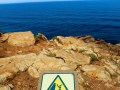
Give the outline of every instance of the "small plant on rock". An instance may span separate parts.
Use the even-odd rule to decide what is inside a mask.
[[[80,52],[78,53],[82,53],[86,51],[87,50],[82,49],[78,51]]]
[[[1,33],[0,31],[0,38],[3,34],[2,31]]]
[[[57,39],[57,36],[53,36],[55,37],[52,37],[52,41],[53,40]]]
[[[47,56],[52,57],[56,57],[56,53],[53,53],[51,52],[47,54]]]
[[[98,57],[94,54],[90,54],[91,61],[97,61],[98,59]]]

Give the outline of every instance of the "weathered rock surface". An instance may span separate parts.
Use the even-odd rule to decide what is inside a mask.
[[[11,33],[9,34],[8,43],[9,44],[13,46],[24,47],[31,46],[29,45],[34,45],[35,41],[34,36],[32,32],[28,31],[29,32],[17,32]]]
[[[112,60],[103,60],[101,61],[105,63],[103,63],[105,68],[109,71],[111,75],[120,74],[120,67],[118,63],[117,65],[117,59],[116,61]]]
[[[5,73],[0,74],[0,83],[5,82],[9,76],[13,75],[12,74],[8,72],[3,72]]]
[[[119,44],[115,44],[118,46],[120,46],[120,42]]]
[[[8,86],[9,85],[0,87],[0,90],[13,90]]]
[[[100,80],[106,81],[110,81],[111,79],[109,72],[108,72],[102,67],[95,65],[86,65],[81,68],[85,73],[83,73],[88,75],[88,76],[96,78]]]
[[[36,58],[36,54],[29,54],[27,55],[18,55],[10,57],[5,58],[1,58],[0,61],[0,83],[4,82],[6,79],[14,74],[16,74],[18,72],[27,70],[33,63],[34,62]]]
[[[35,77],[39,77],[40,72],[44,71],[47,70],[45,71],[52,70],[72,70],[71,68],[60,59],[59,59],[52,57],[47,56],[42,54],[43,53],[37,54],[39,55],[34,54],[30,53],[32,54],[22,55],[18,55],[10,57],[5,58],[1,58],[0,61],[0,67],[1,65],[0,71],[1,75],[0,76],[0,82],[4,82],[7,78],[8,77],[11,75],[16,73],[22,71],[22,72],[28,69],[28,73],[29,72],[31,76]]]
[[[34,54],[30,53],[32,54],[22,55],[18,55],[5,58],[1,58],[0,60],[0,64],[1,68],[0,69],[0,73],[8,72],[12,73],[16,73],[20,71],[25,71],[29,66],[33,64],[33,63],[36,58],[36,54]]]
[[[70,67],[66,64],[60,59],[55,58],[53,57],[49,57],[45,55],[41,54],[39,54],[37,58],[36,59],[36,60],[33,65],[29,67],[28,72],[29,72],[31,76],[36,77],[36,78],[39,77],[39,76],[42,71],[57,70],[72,70],[71,67]]]
[[[7,40],[9,36],[9,34],[7,33],[5,34],[3,34],[1,38],[0,36],[0,42],[3,42]]]
[[[41,40],[44,41],[48,41],[48,40],[43,34],[39,33],[37,33],[39,34],[35,36],[36,40],[36,42],[41,41]]]
[[[67,64],[73,68],[74,71],[76,69],[78,65],[83,65],[90,64],[90,60],[91,62],[90,57],[87,56],[81,53],[77,53],[73,52],[74,51],[68,52],[66,51],[61,49],[57,50],[53,49],[48,49],[50,50],[46,50],[45,56],[46,55],[50,57],[53,57],[61,59]]]

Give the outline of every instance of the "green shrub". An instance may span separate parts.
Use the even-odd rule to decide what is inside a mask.
[[[39,40],[39,39],[36,35],[35,37],[35,42],[38,42]]]
[[[48,54],[47,55],[47,56],[52,57],[56,57],[56,54],[51,52]]]
[[[82,53],[86,51],[87,50],[82,49],[78,51],[80,52],[78,53]]]
[[[1,37],[3,33],[1,31],[0,33],[0,37]]]
[[[35,42],[38,42],[39,41],[41,37],[41,33],[37,33],[39,34],[35,36]]]
[[[90,54],[91,61],[97,61],[98,59],[96,55],[92,54]]]
[[[55,36],[51,38],[53,39],[51,40],[55,40],[57,37],[57,36]]]

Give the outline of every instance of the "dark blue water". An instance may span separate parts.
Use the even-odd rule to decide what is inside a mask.
[[[6,4],[0,5],[0,31],[6,32],[21,31],[25,31],[29,30],[33,31],[34,34],[36,34],[39,32],[40,32],[47,36],[49,39],[53,37],[54,36],[60,35],[65,36],[74,36],[87,35],[91,35],[95,37],[95,38],[107,40],[105,41],[113,43],[119,43],[120,41],[120,2],[117,1],[115,2],[94,1],[79,1],[75,2],[50,2],[32,3],[12,4]]]

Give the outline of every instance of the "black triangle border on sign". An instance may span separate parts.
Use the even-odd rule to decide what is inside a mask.
[[[59,75],[58,74],[51,84],[47,90],[49,90],[52,85],[53,85],[55,80],[58,78],[60,79],[66,89],[67,90],[68,90],[68,89],[63,81]]]

